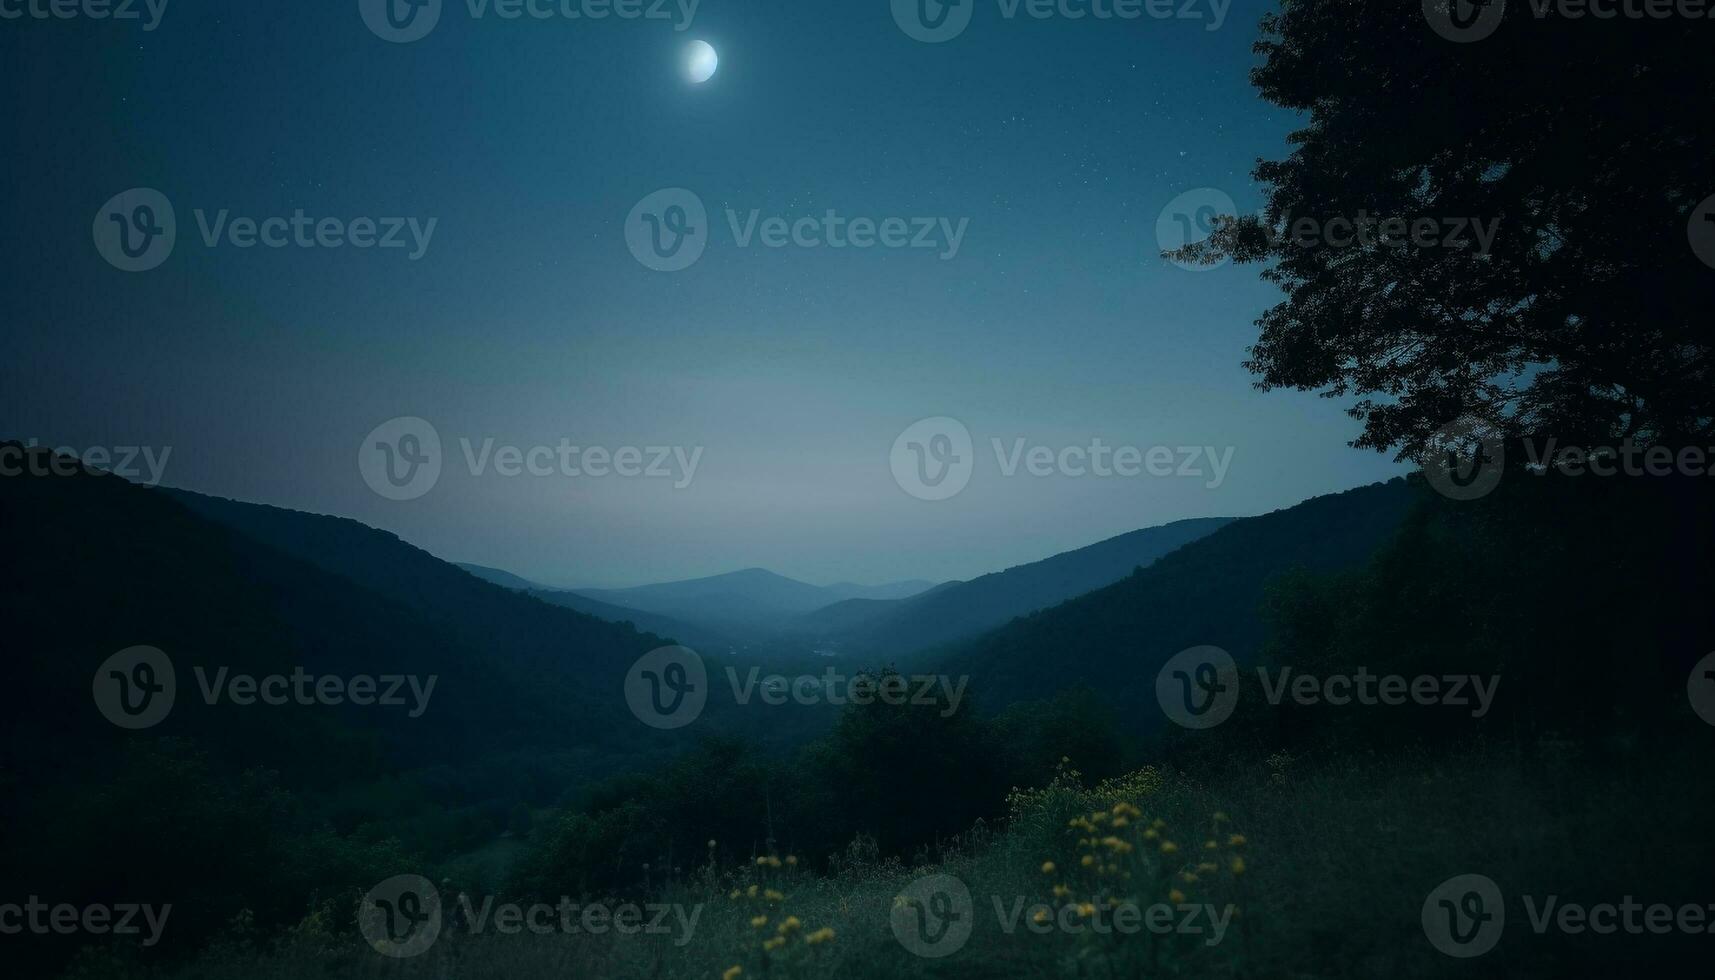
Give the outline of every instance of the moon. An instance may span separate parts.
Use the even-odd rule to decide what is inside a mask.
[[[684,67],[687,79],[694,84],[703,84],[714,76],[718,67],[719,60],[717,52],[711,44],[702,40],[694,40],[686,47]]]

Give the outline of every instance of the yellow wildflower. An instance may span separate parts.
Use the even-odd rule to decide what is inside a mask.
[[[1179,849],[1177,844],[1170,840],[1168,841],[1163,841],[1160,847],[1161,854],[1170,855],[1177,853]]]
[[[1176,905],[1186,902],[1186,894],[1177,889],[1173,889],[1168,893],[1169,902]]]
[[[763,942],[762,947],[765,951],[771,951],[783,947],[787,940],[783,937],[776,937]]]
[[[768,920],[766,915],[760,915],[753,917],[750,921],[750,925],[754,928],[760,928],[766,925]]]
[[[782,935],[786,935],[798,931],[801,927],[801,921],[795,916],[790,916],[778,925],[777,931]]]
[[[1243,857],[1235,856],[1232,860],[1230,866],[1231,873],[1235,875],[1241,875],[1246,871],[1246,867]]]
[[[1236,847],[1245,845],[1247,841],[1246,837],[1241,834],[1234,834],[1229,836],[1228,845]]]
[[[835,931],[828,927],[824,927],[804,937],[808,945],[816,945],[826,941],[830,941],[835,938]]]
[[[1041,872],[1045,874],[1053,874],[1056,869],[1055,863],[1051,861],[1045,861],[1041,866]]]
[[[742,966],[734,965],[725,970],[722,975],[722,980],[735,980],[743,973]]]

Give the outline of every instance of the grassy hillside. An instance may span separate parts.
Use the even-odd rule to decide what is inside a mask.
[[[304,977],[505,978],[572,975],[708,980],[739,965],[742,977],[848,978],[852,980],[1137,976],[1374,978],[1628,976],[1671,975],[1703,963],[1705,935],[1537,935],[1530,927],[1522,898],[1557,894],[1574,901],[1706,902],[1706,875],[1715,851],[1695,816],[1715,801],[1706,780],[1686,784],[1677,776],[1696,756],[1607,758],[1570,750],[1547,767],[1474,747],[1462,753],[1314,767],[1300,763],[1263,766],[1208,784],[1152,770],[1096,788],[1067,777],[1042,791],[1016,794],[1005,832],[966,834],[918,868],[868,858],[857,849],[851,862],[829,876],[724,862],[697,867],[654,898],[696,912],[695,931],[655,935],[501,935],[490,925],[480,933],[445,934],[418,959],[387,961],[355,940],[310,927],[276,948],[234,942],[174,976],[212,980]],[[1505,889],[1510,914],[1499,946],[1476,962],[1447,957],[1429,945],[1420,922],[1425,896],[1444,880],[1479,870]],[[1088,921],[1074,907],[1098,893],[1140,906],[1173,903],[1172,920],[1203,931],[1159,935],[1030,930],[1031,909],[1043,905],[1075,925]],[[967,888],[972,931],[963,945],[906,946],[893,927],[913,938],[914,909],[898,907],[916,881],[948,874]],[[1111,833],[1135,844],[1117,863],[1134,875],[1119,882],[1081,870],[1072,817],[1112,812],[1120,802],[1135,805],[1142,817]],[[1217,940],[1210,912],[1188,921],[1179,904],[1234,910]],[[761,949],[790,915],[802,924],[779,949]],[[778,901],[746,894],[751,883],[781,893]],[[1636,832],[1639,812],[1656,814],[1648,834]],[[1160,838],[1182,845],[1178,856],[1161,856]],[[825,926],[834,936],[811,945],[804,940]],[[1164,824],[1155,841],[1141,835],[1158,818]],[[916,954],[919,948],[954,950],[936,959]],[[1586,790],[1567,794],[1569,780]]]

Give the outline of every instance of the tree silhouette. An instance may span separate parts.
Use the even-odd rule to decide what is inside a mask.
[[[1435,449],[1438,430],[1465,415],[1497,435],[1682,444],[1712,435],[1710,350],[1715,271],[1692,243],[1715,189],[1715,128],[1709,121],[1715,77],[1707,68],[1715,20],[1573,18],[1518,2],[1506,7],[1491,36],[1458,44],[1430,28],[1436,11],[1413,0],[1283,0],[1280,13],[1265,17],[1253,82],[1267,100],[1307,115],[1286,159],[1260,162],[1253,175],[1267,187],[1264,214],[1218,217],[1209,238],[1169,254],[1182,262],[1268,261],[1265,275],[1287,295],[1259,319],[1260,336],[1247,363],[1263,390],[1287,387],[1358,398],[1349,413],[1365,422],[1357,444],[1421,460]],[[1488,249],[1460,219],[1498,222]]]

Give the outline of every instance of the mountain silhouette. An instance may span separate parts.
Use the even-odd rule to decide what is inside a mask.
[[[794,628],[816,638],[843,642],[862,652],[909,652],[967,637],[1119,580],[1141,566],[1147,566],[1176,549],[1211,534],[1232,521],[1229,517],[1184,520],[1131,532],[1095,544],[962,582],[950,583],[904,600],[851,599],[815,611],[796,620]]]
[[[940,668],[951,673],[968,673],[990,707],[1050,697],[1062,690],[1083,686],[1098,692],[1118,709],[1120,717],[1153,724],[1162,717],[1155,707],[1154,681],[1161,664],[1180,650],[1204,644],[1225,648],[1242,665],[1254,659],[1266,634],[1262,608],[1267,581],[1294,568],[1328,573],[1361,565],[1398,529],[1408,511],[1425,491],[1420,481],[1399,479],[1320,497],[1264,515],[1236,520],[1110,585],[1014,621],[950,651],[940,659]]]
[[[714,576],[620,589],[575,589],[576,594],[616,606],[660,614],[745,636],[770,635],[796,617],[834,603],[854,598],[891,599],[917,594],[933,587],[930,582],[908,581],[865,587],[848,583],[831,586],[815,586],[760,568],[750,568]]]

